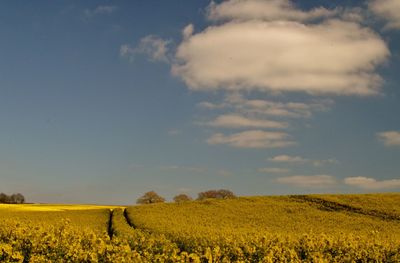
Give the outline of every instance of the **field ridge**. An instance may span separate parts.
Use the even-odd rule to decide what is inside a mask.
[[[367,209],[354,206],[347,204],[342,203],[324,199],[322,198],[309,195],[290,195],[289,197],[294,200],[300,202],[305,202],[315,206],[320,210],[331,211],[335,211],[340,212],[340,211],[358,214],[368,216],[375,217],[384,220],[389,220],[400,221],[400,216],[394,214],[376,210],[372,209]]]

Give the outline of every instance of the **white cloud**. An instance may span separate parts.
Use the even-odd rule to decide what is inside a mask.
[[[370,10],[378,16],[387,21],[386,28],[391,29],[400,29],[400,1],[398,0],[373,0],[369,2],[369,6]]]
[[[84,12],[85,16],[88,18],[98,15],[104,15],[102,14],[108,15],[113,13],[119,8],[116,6],[107,6],[102,5],[98,6],[94,9],[93,10],[87,9]]]
[[[280,122],[276,121],[260,119],[249,118],[238,115],[232,114],[219,115],[216,119],[214,119],[206,124],[213,127],[228,128],[273,128],[278,129],[287,128],[288,124],[284,122]]]
[[[396,179],[386,180],[379,181],[373,178],[361,177],[349,177],[344,180],[345,184],[353,186],[356,186],[364,189],[371,190],[387,189],[400,188],[400,179]]]
[[[286,133],[282,132],[273,132],[258,130],[249,130],[251,131],[246,131],[229,135],[225,135],[221,133],[217,133],[211,136],[207,141],[208,144],[224,144],[239,148],[277,148],[291,146],[297,144],[290,140],[290,136]]]
[[[208,18],[212,20],[227,20],[234,19],[247,20],[251,19],[270,20],[284,20],[303,21],[312,20],[324,17],[330,17],[337,14],[337,10],[330,10],[321,7],[313,9],[309,11],[304,11],[296,9],[294,5],[288,0],[271,0],[267,1],[263,0],[231,0],[229,1],[225,1],[220,4],[215,4],[213,1],[208,8]]]
[[[144,54],[148,57],[150,61],[156,62],[156,61],[169,63],[168,53],[169,51],[169,46],[171,42],[170,40],[165,40],[157,36],[153,35],[149,35],[140,39],[139,44],[135,47],[133,47],[128,44],[123,44],[120,48],[120,55],[123,57],[128,57],[132,61],[136,55],[140,54]]]
[[[385,132],[381,132],[377,134],[377,137],[383,142],[385,146],[400,146],[400,132],[398,131],[387,131]]]
[[[266,168],[262,168],[258,169],[258,172],[262,173],[277,174],[282,173],[286,173],[290,172],[290,170],[286,168],[269,167],[264,167]]]
[[[279,155],[278,155],[268,159],[268,160],[273,162],[288,163],[309,163],[316,167],[320,167],[325,165],[328,164],[337,164],[338,162],[337,160],[332,158],[323,160],[315,160],[304,158],[300,156]]]
[[[290,176],[277,178],[276,181],[280,183],[287,184],[304,187],[323,187],[330,186],[335,184],[335,178],[329,175],[316,175],[308,176],[300,175],[296,175],[294,176]]]
[[[269,161],[278,162],[298,163],[301,163],[308,162],[308,159],[306,159],[302,157],[298,156],[280,155],[268,159]]]
[[[311,94],[372,95],[379,93],[382,82],[381,78],[375,71],[376,67],[385,61],[389,55],[389,51],[384,41],[371,30],[356,23],[337,19],[330,19],[308,24],[292,21],[282,21],[285,17],[275,21],[267,21],[250,16],[251,12],[247,13],[242,9],[244,16],[249,16],[249,20],[234,20],[208,27],[203,31],[186,38],[179,46],[176,53],[176,60],[172,66],[172,73],[181,78],[191,89],[204,91],[222,89],[231,91],[256,90],[267,92],[305,92]],[[232,0],[220,4],[225,5],[233,4]],[[214,8],[219,9],[217,4]]]
[[[227,94],[222,103],[215,103],[204,101],[199,103],[198,106],[202,108],[214,110],[215,109],[226,109],[233,110],[241,114],[260,116],[288,117],[293,118],[308,118],[312,116],[314,112],[327,111],[334,103],[333,101],[328,99],[320,100],[312,100],[308,102],[281,102],[259,99],[248,99],[237,93]]]

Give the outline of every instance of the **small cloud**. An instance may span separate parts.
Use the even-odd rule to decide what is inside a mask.
[[[323,165],[330,164],[337,164],[339,163],[338,160],[331,158],[333,159],[319,160],[311,160],[311,161],[313,165],[313,166],[318,167],[325,166]]]
[[[199,173],[204,173],[206,172],[206,168],[202,167],[188,166],[170,165],[166,166],[162,166],[161,165],[160,170],[165,171],[171,171],[182,172]]]
[[[379,139],[383,142],[385,146],[400,146],[400,132],[398,131],[388,131],[384,132],[381,132],[377,134],[378,139]]]
[[[225,169],[222,169],[217,171],[217,176],[228,177],[230,177],[234,174],[230,171]]]
[[[207,143],[212,145],[219,144],[225,144],[233,147],[240,148],[278,148],[291,146],[297,144],[288,138],[291,136],[284,132],[273,132],[258,130],[250,130],[246,131],[229,135],[225,135],[221,133],[217,133],[211,136],[207,141]]]
[[[169,136],[174,136],[178,135],[182,133],[181,130],[175,129],[169,129],[171,130],[167,130],[169,131],[167,132]]]
[[[308,176],[300,175],[296,175],[294,176],[290,176],[277,178],[276,181],[280,183],[298,186],[305,187],[323,187],[330,186],[336,184],[335,179],[333,176],[327,175],[316,175]]]
[[[204,101],[197,104],[197,106],[201,108],[211,110],[218,109],[222,109],[227,107],[228,106],[224,103],[220,103],[220,104]]]
[[[280,155],[268,159],[268,160],[273,162],[290,163],[309,163],[316,167],[320,167],[325,165],[328,164],[336,164],[340,163],[335,159],[331,158],[332,159],[320,160],[315,160],[304,158],[300,156],[299,156]]]
[[[133,61],[135,57],[139,54],[144,55],[148,57],[150,61],[155,62],[162,62],[169,63],[168,53],[169,51],[169,46],[172,42],[169,40],[165,40],[157,36],[153,35],[149,35],[142,38],[137,46],[133,47],[129,44],[125,44],[121,45],[120,50],[120,56],[129,58],[130,61]]]
[[[290,170],[286,168],[267,167],[263,168],[258,169],[258,172],[262,173],[275,174],[286,173],[290,172]]]
[[[305,159],[299,156],[280,155],[279,155],[268,159],[269,161],[278,162],[298,163],[304,163],[308,161],[308,159]]]
[[[344,179],[345,184],[358,187],[363,189],[372,190],[389,189],[400,188],[400,179],[383,180],[379,181],[373,178],[362,177],[360,176],[358,177],[349,177]]]
[[[117,6],[108,6],[100,5],[102,6],[98,6],[94,9],[93,10],[87,9],[84,10],[85,17],[89,18],[93,17],[97,15],[109,15],[115,12],[118,8]]]
[[[184,39],[187,39],[192,36],[194,31],[194,27],[193,24],[190,24],[186,26],[182,31],[182,35]]]
[[[212,127],[227,128],[264,128],[283,129],[288,127],[288,124],[286,122],[282,122],[262,119],[249,118],[238,115],[232,114],[225,114],[219,116],[215,119],[205,124]]]

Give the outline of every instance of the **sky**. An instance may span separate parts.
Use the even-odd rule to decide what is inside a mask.
[[[317,0],[239,0],[215,1],[44,1],[8,1],[1,4],[0,15],[0,192],[24,194],[28,202],[116,204],[133,204],[144,192],[153,190],[170,200],[180,192],[196,197],[198,192],[213,189],[229,189],[240,196],[321,193],[399,192],[400,185],[400,4],[398,0],[339,1]]]

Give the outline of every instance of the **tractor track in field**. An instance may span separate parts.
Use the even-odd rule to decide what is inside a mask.
[[[107,231],[110,238],[111,240],[113,237],[113,228],[112,223],[114,210],[112,209],[110,209],[108,224],[108,226]]]
[[[329,211],[346,212],[356,214],[368,216],[384,220],[391,221],[400,221],[400,216],[398,215],[387,213],[381,211],[364,209],[345,204],[327,200],[320,198],[311,196],[303,195],[291,195],[290,198],[295,200],[295,201],[308,203],[315,206],[320,210]]]
[[[136,228],[132,222],[131,221],[128,215],[127,210],[125,207],[123,214],[126,221],[129,226],[133,228]]]

